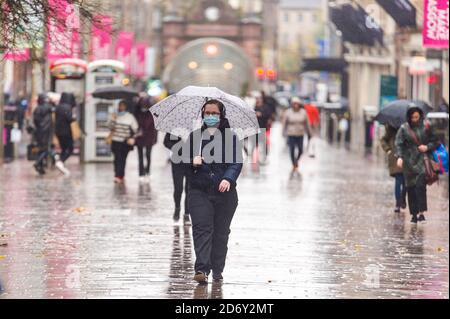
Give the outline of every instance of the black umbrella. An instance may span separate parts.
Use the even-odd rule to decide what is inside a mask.
[[[131,88],[124,86],[115,86],[111,87],[99,88],[91,95],[96,98],[106,99],[108,100],[127,99],[139,96],[139,93]]]
[[[390,103],[384,107],[382,111],[379,112],[375,118],[375,120],[382,124],[387,124],[393,127],[398,129],[401,125],[407,121],[406,115],[409,107],[414,106],[418,107],[423,110],[425,115],[432,110],[431,106],[425,102],[421,101],[399,100]]]

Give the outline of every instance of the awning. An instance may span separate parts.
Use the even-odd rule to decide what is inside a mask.
[[[358,44],[363,42],[362,38],[359,36],[359,32],[355,32],[353,24],[345,15],[344,9],[335,7],[337,8],[330,8],[330,13],[331,19],[334,24],[338,30],[342,33],[342,38],[344,42],[348,42]]]
[[[334,73],[342,73],[347,68],[348,64],[344,59],[340,58],[313,58],[309,59],[304,59],[303,64],[302,72],[315,71],[327,72]]]
[[[342,32],[343,41],[355,44],[373,46],[377,43],[383,46],[383,37],[384,33],[380,26],[376,23],[372,17],[368,15],[362,7],[350,4],[346,4],[339,7],[331,8],[331,21],[335,24],[336,28]]]
[[[409,27],[414,28],[417,26],[416,21],[416,9],[412,3],[408,0],[376,0],[377,3],[392,17],[399,27]]]

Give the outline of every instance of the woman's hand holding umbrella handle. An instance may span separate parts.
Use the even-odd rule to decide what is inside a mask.
[[[401,169],[403,169],[403,159],[402,158],[398,158],[397,162],[397,166]]]
[[[226,180],[222,180],[222,181],[219,186],[219,192],[224,193],[224,192],[228,192],[230,190],[231,186],[230,182]]]
[[[194,167],[198,167],[202,165],[203,163],[203,159],[204,161],[203,157],[199,156],[197,156],[193,159],[193,163]]]
[[[428,147],[425,145],[420,145],[418,148],[421,153],[425,153],[428,152]]]

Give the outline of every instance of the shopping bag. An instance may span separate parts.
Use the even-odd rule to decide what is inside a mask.
[[[440,165],[441,169],[441,173],[448,173],[449,167],[449,156],[448,152],[446,148],[443,144],[440,144],[436,150],[432,153],[435,161],[436,162]]]

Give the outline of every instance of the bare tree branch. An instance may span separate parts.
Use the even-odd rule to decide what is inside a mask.
[[[65,25],[67,22],[64,17],[59,16],[60,8],[51,5],[51,1],[47,0],[0,0],[0,32],[2,33],[0,45],[0,52],[12,50],[20,47],[24,47],[38,48],[42,47],[47,35],[45,31],[48,21],[52,20],[59,25]],[[85,32],[89,32],[91,26],[94,21],[96,15],[102,12],[101,0],[90,0],[89,2],[84,0],[67,0],[66,2],[73,5],[78,9],[80,24],[77,32],[81,33]]]

